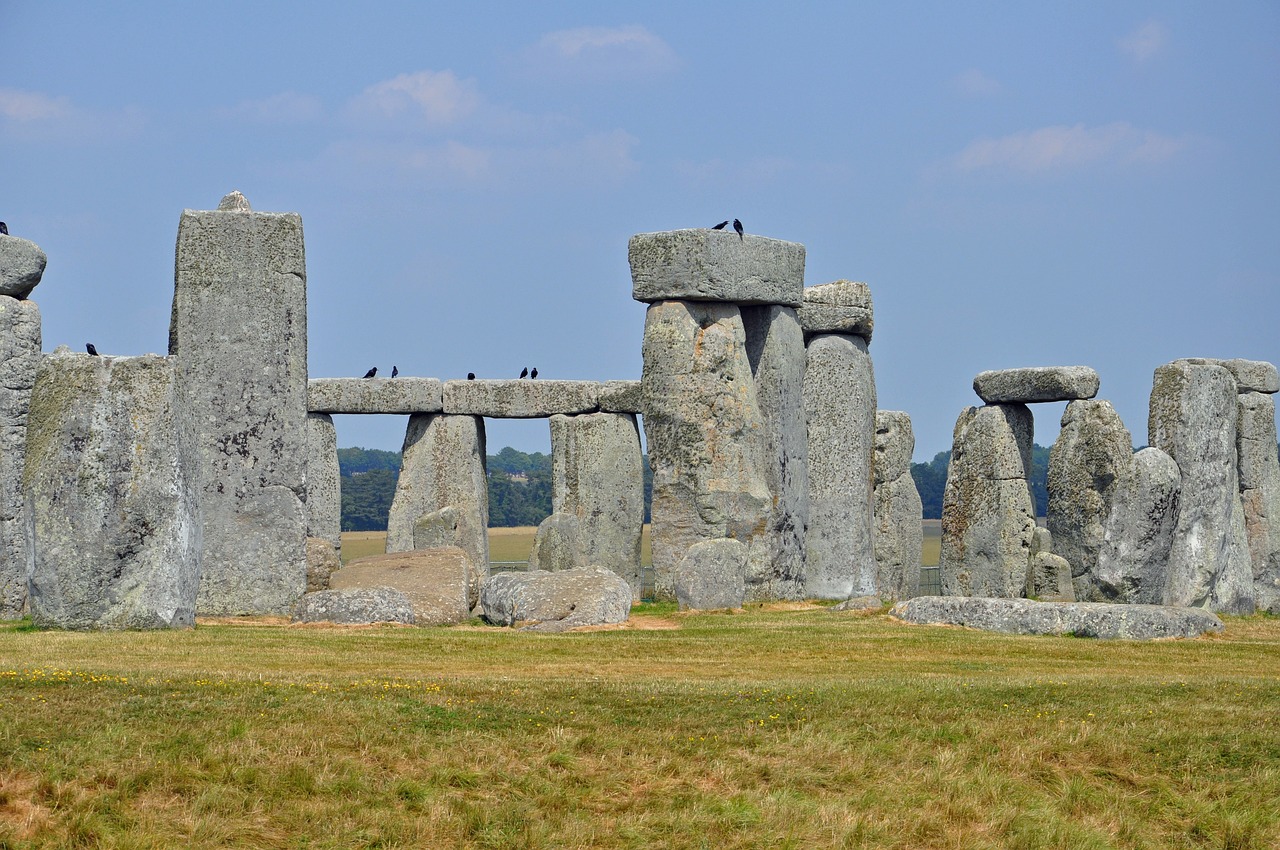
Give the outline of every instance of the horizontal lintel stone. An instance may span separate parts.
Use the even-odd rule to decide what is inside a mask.
[[[668,300],[707,301],[743,304],[776,304],[797,307],[803,303],[803,284],[805,249],[802,244],[752,235],[741,236],[731,231],[702,228],[638,234],[630,239],[628,251],[633,283],[633,299],[649,303]]]
[[[471,415],[494,418],[543,418],[558,414],[570,415],[597,411],[599,407],[600,383],[591,381],[517,379],[513,380],[457,380],[445,382],[443,386],[443,405],[445,414]]]
[[[405,414],[441,412],[443,408],[442,382],[435,378],[398,377],[394,378],[331,378],[313,379],[308,382],[308,412],[335,414]]]
[[[1280,373],[1275,365],[1269,362],[1238,359],[1184,358],[1181,362],[1197,365],[1215,365],[1225,367],[1236,379],[1238,393],[1255,392],[1274,394],[1280,391]]]
[[[802,331],[807,335],[823,333],[840,333],[860,336],[870,343],[874,325],[874,311],[870,288],[866,283],[844,280],[805,288],[803,292],[803,304],[796,310]]]
[[[602,383],[599,396],[599,405],[601,412],[642,414],[642,397],[641,380],[611,380]]]
[[[1099,390],[1100,378],[1093,368],[1082,366],[1061,367],[1032,367],[1002,370],[984,371],[974,379],[973,388],[980,398],[988,404],[1051,402],[1094,398]]]

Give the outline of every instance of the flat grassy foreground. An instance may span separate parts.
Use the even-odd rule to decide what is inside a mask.
[[[277,622],[205,623],[185,633],[42,633],[16,623],[0,624],[0,847],[509,847],[1274,848],[1280,844],[1280,619],[1230,619],[1225,635],[1190,641],[1143,643],[1001,636],[949,628],[905,626],[882,615],[837,614],[814,606],[686,616],[648,605],[622,630],[544,636],[490,628],[296,627]]]

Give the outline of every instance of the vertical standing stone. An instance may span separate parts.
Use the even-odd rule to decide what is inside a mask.
[[[155,356],[116,358],[71,354],[63,347],[43,364],[33,392],[25,480],[34,537],[30,604],[36,625],[75,629],[191,627],[194,623],[199,574],[195,495],[179,450],[175,411],[175,371],[172,359]]]
[[[1258,610],[1280,614],[1280,458],[1277,454],[1277,437],[1274,396],[1258,392],[1243,392],[1238,397],[1239,419],[1237,431],[1237,448],[1241,492],[1247,537],[1253,568],[1255,599]]]
[[[26,504],[22,484],[23,470],[27,439],[27,419],[32,390],[41,360],[41,320],[36,302],[0,295],[0,619],[15,619],[23,616],[27,599],[28,563],[31,552]]]
[[[802,390],[806,363],[804,336],[794,308],[776,305],[741,308],[749,358],[764,426],[767,449],[765,478],[777,504],[767,538],[771,549],[767,574],[747,574],[745,592],[747,600],[800,598],[804,592],[805,530],[808,523],[808,454]]]
[[[808,341],[803,397],[808,439],[809,525],[806,534],[806,594],[815,598],[841,599],[878,593],[878,582],[873,540],[873,483],[872,460],[875,428],[876,396],[873,367],[864,338],[841,334],[817,334]]]
[[[1225,367],[1177,361],[1156,368],[1149,409],[1149,443],[1170,455],[1181,471],[1181,490],[1176,528],[1170,552],[1165,604],[1195,606],[1228,613],[1250,613],[1254,610],[1253,569],[1248,547],[1238,475],[1236,433],[1239,414],[1236,381]]]
[[[331,414],[310,413],[307,417],[307,429],[308,441],[306,504],[308,519],[307,537],[327,539],[337,549],[341,544],[341,474],[338,460],[336,431]]]
[[[877,411],[873,461],[874,485],[874,551],[877,564],[877,595],[882,598],[908,599],[918,594],[923,545],[922,500],[910,472],[911,460],[914,449],[914,436],[910,416],[902,411]]]
[[[552,457],[552,485],[553,511],[576,517],[581,565],[603,567],[619,575],[631,584],[634,599],[639,600],[641,590],[640,551],[644,512],[642,456],[636,419],[631,414],[595,413],[575,416],[555,415],[550,418]]]
[[[652,303],[646,312],[642,387],[645,430],[653,475],[652,520],[652,550],[656,595],[662,599],[674,599],[676,569],[692,544],[727,537],[743,542],[749,549],[748,574],[767,575],[770,550],[767,534],[773,523],[773,498],[766,479],[767,437],[746,349],[745,333],[739,308],[730,304],[672,301]]]
[[[1132,473],[1115,493],[1096,564],[1076,582],[1081,601],[1106,601],[1134,604],[1164,604],[1169,575],[1169,556],[1176,528],[1181,482],[1181,476],[1177,465],[1167,453],[1149,446],[1133,455]]]
[[[485,432],[482,417],[427,413],[410,416],[402,453],[402,466],[388,520],[387,554],[414,549],[414,525],[422,516],[453,507],[456,512],[456,545],[465,551],[471,563],[469,570],[469,608],[477,604],[481,587],[489,572],[487,529],[488,521]]]
[[[957,421],[943,504],[940,574],[943,595],[1018,598],[1024,594],[1035,520],[1034,507],[1026,476],[1031,464],[1033,421],[1028,407],[1015,403],[966,408]]]

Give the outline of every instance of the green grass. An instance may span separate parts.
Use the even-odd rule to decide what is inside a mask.
[[[1280,619],[1230,619],[1225,635],[1192,641],[1140,643],[1001,636],[817,609],[689,616],[645,605],[630,629],[549,636],[480,628],[315,628],[249,622],[162,633],[61,633],[0,624],[0,846],[146,847],[753,847],[1268,848],[1280,845]]]

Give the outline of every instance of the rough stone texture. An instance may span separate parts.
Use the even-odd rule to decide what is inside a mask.
[[[1238,396],[1237,450],[1241,493],[1247,535],[1253,569],[1256,609],[1280,614],[1280,460],[1276,452],[1277,437],[1274,399],[1271,395],[1246,391]]]
[[[748,550],[740,541],[725,538],[700,542],[690,547],[676,570],[675,593],[680,610],[695,609],[703,610],[741,607],[744,601]]]
[[[914,435],[909,415],[900,411],[877,411],[873,453],[874,509],[873,543],[878,572],[877,584],[879,597],[896,599],[911,598],[918,593],[923,544],[922,501],[909,469],[914,448]]]
[[[669,301],[652,304],[647,310],[643,348],[644,424],[653,476],[652,515],[652,554],[657,598],[673,600],[675,570],[690,546],[701,541],[730,537],[744,542],[751,551],[749,573],[762,574],[769,568],[753,566],[768,558],[767,530],[773,526],[773,498],[767,482],[768,439],[746,350],[745,334],[739,309],[732,305]]]
[[[1181,477],[1177,464],[1165,452],[1155,448],[1146,448],[1132,456],[1132,473],[1115,494],[1096,563],[1090,571],[1074,580],[1078,599],[1138,604],[1160,604],[1164,602],[1168,577],[1168,559],[1177,522]]]
[[[642,413],[643,394],[642,389],[642,382],[637,380],[613,380],[602,382],[599,393],[599,407],[601,412],[637,414]]]
[[[1131,435],[1109,401],[1092,399],[1071,401],[1065,408],[1058,437],[1051,449],[1047,478],[1048,499],[1047,524],[1054,541],[1053,551],[1070,562],[1077,586],[1077,598],[1104,601],[1091,589],[1092,579],[1107,532],[1107,524],[1121,494],[1128,495],[1134,476],[1133,446]]]
[[[828,610],[832,612],[845,612],[849,611],[868,612],[882,608],[885,603],[879,596],[857,596],[844,601],[833,606]]]
[[[809,523],[806,533],[806,594],[811,597],[842,600],[858,595],[878,595],[878,569],[874,551],[873,462],[876,404],[874,372],[865,340],[855,335],[821,334],[808,342],[803,395],[808,440],[809,484]]]
[[[1239,490],[1236,439],[1238,417],[1237,386],[1230,372],[1221,366],[1174,362],[1155,369],[1149,412],[1149,444],[1170,454],[1182,474],[1177,523],[1169,556],[1165,604],[1196,606],[1228,613],[1252,613],[1254,609],[1253,570],[1245,528],[1244,510]]]
[[[296,213],[251,213],[235,202],[230,210],[182,212],[177,241],[174,296],[169,350],[176,358],[182,448],[197,475],[201,547],[200,614],[288,614],[306,587],[307,354],[305,265],[302,220]]]
[[[776,505],[765,537],[769,548],[767,559],[757,559],[746,577],[746,599],[752,601],[798,599],[804,596],[805,535],[809,514],[808,450],[802,390],[807,359],[803,335],[794,308],[774,305],[741,308],[749,360],[755,381],[757,398],[765,431],[766,452],[765,479]]]
[[[797,310],[798,320],[805,335],[824,333],[836,333],[857,335],[871,343],[874,325],[874,312],[870,288],[866,283],[841,280],[830,283],[804,288],[803,293],[803,303]]]
[[[40,312],[35,302],[0,295],[0,620],[21,618],[26,608],[28,562],[31,552],[26,503],[22,483],[27,437],[27,421],[32,389],[42,358]]]
[[[313,413],[346,414],[405,414],[443,412],[443,386],[440,380],[432,378],[397,377],[393,378],[335,378],[313,379],[308,382],[308,410]]]
[[[389,516],[387,547],[388,554],[414,549],[414,524],[421,516],[452,506],[457,512],[457,545],[467,552],[473,571],[469,581],[471,607],[478,601],[480,589],[488,574],[488,496],[485,470],[486,456],[483,421],[479,417],[441,414],[416,414],[410,418],[402,451],[402,466]]]
[[[461,546],[458,532],[460,524],[459,511],[452,506],[447,506],[439,510],[424,514],[415,521],[413,527],[413,549],[417,550],[453,546]]]
[[[539,524],[528,561],[530,570],[555,571],[571,569],[588,565],[583,558],[583,539],[578,518],[573,514],[555,512],[551,514]]]
[[[777,304],[795,307],[803,303],[805,248],[800,244],[751,235],[740,238],[735,232],[704,229],[688,229],[634,235],[629,242],[628,251],[633,283],[633,299],[651,303],[672,300],[721,302],[740,304]]]
[[[32,391],[24,484],[33,531],[33,559],[30,580],[30,610],[36,625],[72,629],[146,629],[194,626],[199,578],[197,511],[190,471],[180,458],[176,421],[175,367],[172,359],[151,355],[125,358],[95,357],[65,353],[45,358]]]
[[[1074,602],[1075,598],[1071,564],[1065,558],[1047,551],[1032,553],[1028,568],[1025,591],[1028,598],[1033,597],[1041,601]]]
[[[328,539],[309,536],[306,540],[307,574],[307,593],[328,589],[331,575],[341,567],[340,552]]]
[[[472,606],[468,598],[468,581],[475,572],[468,553],[457,547],[440,547],[429,549],[372,556],[350,561],[330,577],[330,588],[334,590],[365,589],[384,587],[394,588],[406,596],[412,607],[414,622],[418,625],[435,625],[462,622],[469,618]]]
[[[979,397],[988,404],[1005,403],[1031,403],[1094,398],[1100,386],[1100,379],[1096,371],[1091,368],[1082,366],[1064,367],[1035,367],[988,371],[981,372],[974,380],[973,387]]]
[[[292,621],[303,623],[326,622],[341,624],[368,624],[384,622],[410,624],[415,622],[413,607],[408,597],[400,591],[389,587],[373,587],[308,592],[298,601]]]
[[[537,624],[558,624],[558,630],[580,626],[626,622],[633,598],[628,583],[611,571],[597,567],[584,567],[558,572],[532,571],[494,574],[486,583],[480,599],[484,618],[491,623],[508,626],[531,621]]]
[[[444,412],[451,414],[483,416],[497,418],[543,418],[558,414],[572,414],[593,412],[599,409],[600,383],[590,381],[541,380],[466,380],[445,382],[443,390]]]
[[[1068,635],[1093,638],[1143,640],[1166,638],[1191,638],[1207,633],[1221,632],[1225,626],[1213,613],[1200,609],[1146,605],[1038,602],[1024,599],[979,599],[952,597],[921,597],[894,605],[889,614],[910,623],[954,625],[1009,634],[1038,635]]]
[[[1257,392],[1268,394],[1280,393],[1280,372],[1274,364],[1266,361],[1254,361],[1242,359],[1228,359],[1188,358],[1177,361],[1191,365],[1218,365],[1227,369],[1236,381],[1238,393]]]
[[[637,423],[633,414],[595,413],[575,416],[554,415],[550,420],[553,510],[576,518],[578,532],[576,561],[568,564],[600,566],[615,572],[632,586],[634,600],[639,600],[641,591],[640,558],[644,510],[642,454]]]
[[[1024,593],[1035,519],[1034,507],[1027,481],[1034,426],[1029,408],[1018,403],[966,408],[957,420],[943,503],[940,579],[944,595],[995,597],[1019,597]]]
[[[307,467],[306,490],[307,536],[327,539],[334,547],[341,547],[341,475],[337,452],[337,439],[336,430],[331,415],[312,413],[307,415]]]
[[[24,300],[39,283],[46,266],[47,258],[45,254],[35,243],[28,240],[0,233],[0,295]]]

